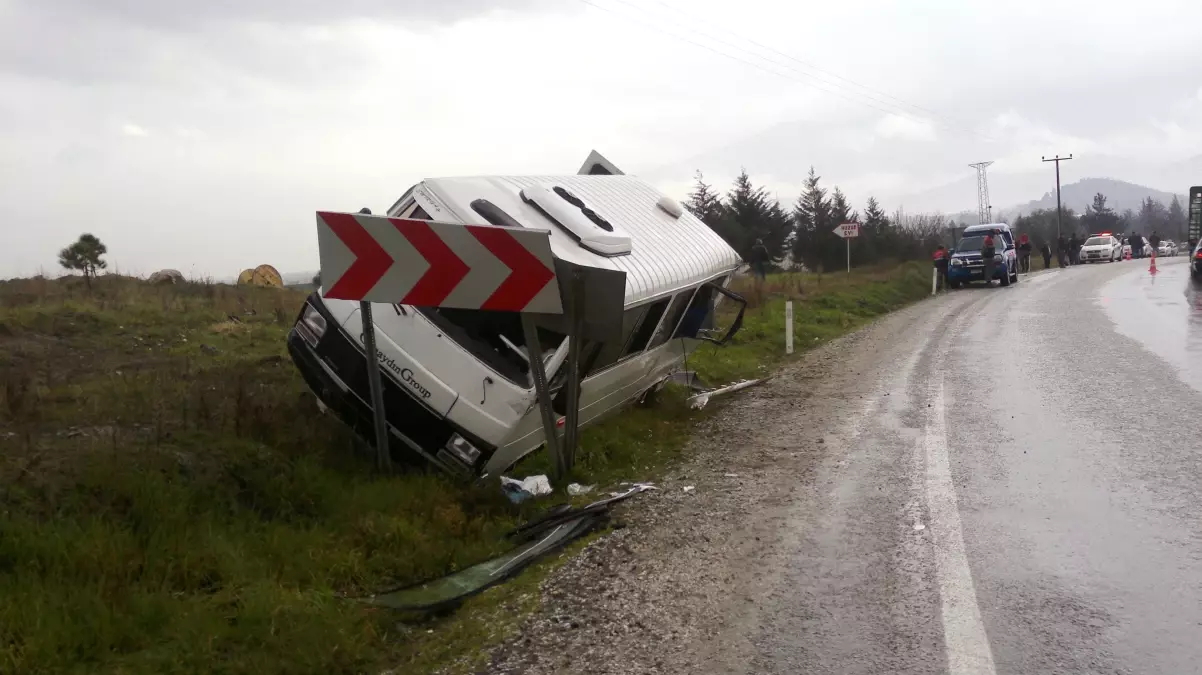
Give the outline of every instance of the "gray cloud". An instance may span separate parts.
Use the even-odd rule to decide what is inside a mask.
[[[50,20],[61,21],[73,16],[97,17],[102,16],[147,27],[168,28],[186,32],[209,23],[224,23],[233,21],[274,23],[286,25],[310,25],[358,19],[389,20],[448,23],[482,14],[501,11],[523,11],[551,5],[548,0],[290,0],[208,0],[201,2],[185,2],[178,0],[16,0],[12,5],[23,8],[33,8]]]

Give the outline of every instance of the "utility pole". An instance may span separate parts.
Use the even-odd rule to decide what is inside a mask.
[[[989,213],[989,198],[988,185],[986,171],[987,167],[991,165],[994,161],[988,161],[969,164],[970,167],[976,169],[978,176],[977,184],[978,190],[978,218],[979,224],[985,224],[990,222],[991,213]]]
[[[1065,161],[1073,159],[1072,153],[1067,157],[1062,158],[1057,155],[1051,159],[1041,156],[1042,162],[1055,162],[1056,170],[1057,217],[1057,232],[1058,240],[1061,235],[1061,221],[1062,217],[1060,177],[1059,164],[1061,161]]]

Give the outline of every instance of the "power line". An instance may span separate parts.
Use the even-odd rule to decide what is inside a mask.
[[[800,64],[804,67],[826,76],[849,84],[868,92],[877,94],[929,115],[952,122],[937,112],[884,92],[872,88],[819,67],[811,63],[745,36],[717,24],[702,17],[690,15],[684,10],[661,0],[651,0],[655,3],[700,22],[712,26],[746,42]]]
[[[675,38],[727,58],[797,83],[805,85],[886,114],[896,115],[916,121],[936,123],[945,128],[960,130],[992,142],[998,140],[966,127],[953,123],[934,112],[885,94],[880,94],[926,112],[939,119],[931,120],[916,117],[896,104],[862,92],[857,92],[837,83],[823,80],[812,74],[804,72],[791,65],[770,58],[708,33],[684,27],[689,31],[715,41],[778,67],[784,68],[811,81],[804,81],[718,49],[685,36],[666,30],[663,26],[647,22],[588,0],[578,0],[582,3]],[[732,35],[815,70],[820,70],[800,60],[727,30]],[[828,76],[843,80],[868,91],[873,91],[867,87],[830,73],[822,73]],[[611,0],[645,13],[643,9],[624,0]],[[848,94],[862,97],[890,108],[884,108],[850,96]],[[845,91],[832,90],[826,87],[837,87]]]
[[[599,5],[589,0],[578,0],[579,2],[641,25],[656,31],[730,59],[797,83],[813,86],[812,84],[759,64],[719,50],[705,44],[681,35],[666,30],[659,26],[616,11],[610,8]],[[850,98],[837,91],[818,87],[814,87],[820,90],[845,99],[851,102],[866,106],[887,114],[896,114],[896,111],[875,106],[856,99]],[[752,54],[758,58],[763,58],[758,55]],[[781,64],[769,61],[775,65]],[[795,70],[788,66],[783,67]]]

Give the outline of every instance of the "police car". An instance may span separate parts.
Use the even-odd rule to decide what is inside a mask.
[[[1123,259],[1123,244],[1110,233],[1106,232],[1091,235],[1080,248],[1079,255],[1079,261],[1089,263],[1106,261],[1107,262],[1115,262]]]

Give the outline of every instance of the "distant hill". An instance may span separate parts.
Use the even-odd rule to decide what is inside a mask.
[[[1161,202],[1167,206],[1176,195],[1184,207],[1187,201],[1186,195],[1167,192],[1148,187],[1110,178],[1087,178],[1061,186],[1061,205],[1080,214],[1092,203],[1094,195],[1100,192],[1107,197],[1107,206],[1119,212],[1128,209],[1138,211],[1143,200],[1149,197]],[[1056,209],[1056,195],[1054,191],[1046,192],[1040,199],[1004,209],[1003,214],[1008,219],[1027,214],[1038,209]]]

